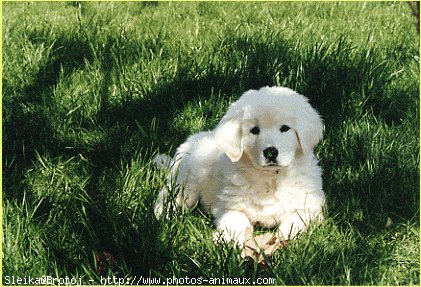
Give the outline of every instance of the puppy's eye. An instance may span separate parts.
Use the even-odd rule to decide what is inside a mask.
[[[291,129],[290,128],[290,127],[286,125],[282,125],[280,129],[281,132],[286,132]]]
[[[257,135],[261,132],[260,131],[259,127],[255,126],[257,127],[253,127],[250,131],[252,134]]]

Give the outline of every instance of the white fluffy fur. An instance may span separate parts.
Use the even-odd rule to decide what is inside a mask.
[[[313,153],[313,147],[322,139],[323,123],[316,111],[311,107],[306,98],[290,89],[281,87],[265,87],[258,90],[248,90],[235,102],[231,104],[228,111],[214,130],[195,134],[191,136],[177,149],[175,157],[170,163],[172,172],[168,183],[175,182],[180,191],[177,196],[177,204],[191,207],[199,201],[205,211],[209,212],[213,215],[217,229],[216,238],[228,241],[232,241],[241,246],[244,242],[246,229],[257,225],[270,228],[277,227],[279,236],[285,239],[292,238],[307,227],[310,221],[316,219],[321,220],[325,197],[322,189],[321,170]],[[167,187],[161,190],[155,205],[155,216],[160,217],[163,211],[169,188]],[[275,148],[278,152],[276,160],[268,161],[263,152],[267,147]],[[168,158],[161,155],[157,158],[158,162],[168,162]],[[254,126],[259,128],[259,134],[250,133]],[[291,130],[281,132],[280,128],[285,124]]]

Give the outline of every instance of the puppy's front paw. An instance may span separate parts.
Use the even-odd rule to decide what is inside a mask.
[[[249,220],[246,215],[240,212],[236,211],[225,211],[220,213],[220,216],[217,216],[215,222],[217,227],[217,231],[214,236],[214,241],[219,242],[227,242],[225,243],[233,242],[235,246],[242,248],[244,244],[246,237],[247,232],[252,232],[253,228]]]
[[[224,229],[219,229],[218,227],[218,230],[214,232],[213,237],[213,241],[218,244],[231,243],[237,248],[243,248],[245,240],[245,231],[237,233]]]
[[[277,234],[278,238],[282,240],[289,240],[294,238],[307,228],[307,223],[304,219],[304,216],[301,215],[297,212],[291,215],[285,220],[281,223],[278,229]]]

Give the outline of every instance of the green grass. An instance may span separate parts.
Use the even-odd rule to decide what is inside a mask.
[[[419,42],[412,15],[406,3],[376,2],[299,3],[149,2],[90,3],[86,2],[3,2],[3,276],[80,276],[85,284],[99,283],[100,276],[115,276],[129,279],[139,275],[163,278],[184,277],[220,277],[275,278],[277,284],[296,285],[419,285]],[[165,172],[157,170],[150,161],[157,152],[171,153],[191,133],[212,128],[223,115],[229,103],[250,88],[258,88],[267,85],[281,85],[290,87],[307,96],[325,120],[326,132],[316,151],[324,170],[323,181],[327,199],[326,222],[290,243],[289,247],[275,253],[267,270],[242,259],[237,249],[212,243],[212,219],[197,208],[168,220],[157,221],[153,215],[153,201],[165,181]],[[105,251],[112,254],[114,260],[95,259]]]

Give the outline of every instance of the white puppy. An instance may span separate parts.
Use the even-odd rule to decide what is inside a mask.
[[[240,246],[244,244],[246,228],[252,230],[252,226],[278,227],[278,235],[284,239],[290,239],[306,228],[312,219],[322,220],[322,210],[325,199],[322,189],[321,170],[312,150],[320,140],[323,132],[323,123],[317,112],[311,107],[306,98],[290,89],[281,87],[265,87],[258,90],[248,90],[235,102],[231,104],[228,111],[214,130],[195,134],[189,137],[177,150],[174,159],[169,163],[172,171],[168,186],[161,190],[155,205],[155,214],[159,219],[166,204],[171,183],[175,184],[177,190],[176,203],[190,208],[199,201],[204,209],[214,215],[218,238],[228,242],[233,241]],[[157,159],[161,164],[169,160],[161,155]]]

